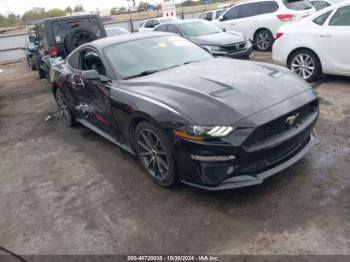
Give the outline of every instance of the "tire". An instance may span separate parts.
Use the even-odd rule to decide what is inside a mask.
[[[272,33],[269,30],[265,29],[261,29],[256,32],[254,36],[254,41],[256,49],[264,52],[269,51],[273,48],[272,47],[274,41]]]
[[[29,67],[30,67],[30,63],[28,55],[26,58],[28,66]]]
[[[36,57],[36,67],[38,71],[38,73],[39,79],[43,79],[46,78],[46,74],[44,70],[42,69],[41,64],[41,57]]]
[[[321,64],[316,54],[311,51],[307,50],[300,50],[291,54],[291,55],[288,60],[288,68],[292,71],[297,74],[301,77],[308,82],[313,82],[317,81],[321,78],[322,70]]]
[[[63,118],[65,124],[69,127],[70,127],[74,126],[75,122],[75,120],[68,107],[68,104],[61,90],[59,89],[58,88],[55,92],[55,98],[60,116]]]
[[[34,71],[36,70],[36,63],[31,62],[30,65],[30,66],[33,72]]]
[[[74,50],[79,46],[97,39],[97,37],[95,33],[90,29],[86,27],[78,27],[80,28],[76,28],[69,32],[65,38],[65,47],[68,53],[70,53]]]
[[[148,122],[142,122],[136,127],[135,134],[135,145],[137,154],[140,161],[143,167],[147,173],[155,183],[163,187],[170,187],[177,183],[177,178],[175,160],[173,154],[172,146],[164,131],[152,124]]]

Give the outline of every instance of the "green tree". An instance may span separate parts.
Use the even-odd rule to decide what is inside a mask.
[[[23,14],[22,19],[22,20],[26,22],[31,21],[37,21],[43,19],[47,17],[47,15],[44,8],[40,8],[36,7],[31,10],[28,11]]]
[[[64,16],[66,15],[65,11],[62,10],[57,8],[53,8],[55,9],[52,9],[48,11],[47,12],[47,17],[57,17]]]
[[[84,9],[82,5],[80,3],[78,6],[77,4],[74,8],[74,12],[84,12]]]
[[[65,8],[64,12],[67,14],[72,14],[73,13],[73,9],[69,6]]]
[[[148,3],[146,2],[140,1],[139,5],[138,6],[138,11],[143,11],[147,10]]]
[[[119,12],[119,8],[117,7],[113,7],[111,10],[111,15],[117,15]]]

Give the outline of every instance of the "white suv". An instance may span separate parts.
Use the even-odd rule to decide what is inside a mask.
[[[274,41],[273,37],[281,26],[286,23],[297,21],[315,12],[314,7],[306,0],[249,0],[247,1],[242,1],[228,10],[216,20],[216,23],[223,28],[229,31],[237,31],[241,33],[255,44],[256,48],[261,51],[270,51]]]

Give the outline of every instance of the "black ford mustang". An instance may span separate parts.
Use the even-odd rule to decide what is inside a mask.
[[[313,90],[305,81],[283,68],[268,64],[224,58],[215,58],[198,46],[181,37],[165,33],[149,33],[128,35],[101,39],[79,47],[68,58],[66,63],[53,67],[51,73],[53,91],[60,113],[68,126],[72,126],[75,122],[79,122],[130,152],[138,156],[148,175],[160,186],[171,186],[178,180],[187,184],[211,190],[219,190],[247,186],[261,183],[264,179],[290,166],[302,158],[317,141],[313,133],[313,129],[319,113],[317,98]]]

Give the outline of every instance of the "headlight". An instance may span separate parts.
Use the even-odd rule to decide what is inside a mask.
[[[220,51],[222,49],[218,46],[204,45],[202,47],[210,52]]]
[[[202,140],[205,138],[218,138],[227,136],[235,130],[235,128],[230,126],[185,126],[187,127],[182,127],[174,130],[175,135],[178,137],[190,140],[195,140],[197,141]]]

